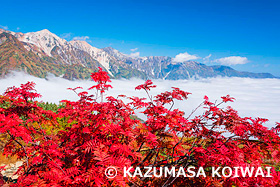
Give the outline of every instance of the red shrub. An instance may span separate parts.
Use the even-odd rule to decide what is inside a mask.
[[[18,88],[9,88],[5,94],[0,97],[0,131],[6,139],[4,149],[4,155],[16,155],[20,159],[25,161],[23,166],[16,172],[19,177],[16,183],[10,186],[170,186],[261,186],[275,186],[280,184],[279,171],[272,167],[271,172],[272,177],[265,178],[261,177],[212,177],[209,167],[242,167],[276,166],[279,161],[279,125],[270,130],[262,125],[267,121],[260,118],[241,118],[236,111],[229,107],[221,108],[222,104],[234,100],[229,96],[222,97],[222,101],[217,104],[210,102],[207,97],[200,106],[205,108],[204,113],[198,116],[192,117],[193,112],[187,118],[184,112],[172,108],[174,101],[186,99],[190,93],[175,88],[170,92],[166,91],[154,97],[149,95],[149,90],[155,87],[150,79],[144,84],[136,87],[136,89],[144,89],[148,94],[149,99],[133,97],[127,97],[132,101],[126,104],[122,100],[112,97],[102,98],[104,92],[112,86],[107,84],[110,80],[106,72],[99,69],[98,73],[93,73],[91,77],[98,84],[88,89],[96,89],[95,95],[90,95],[86,92],[77,93],[77,88],[73,89],[80,97],[80,101],[70,101],[64,100],[64,106],[55,113],[40,107],[34,99],[41,96],[34,91],[34,83],[29,82]],[[201,176],[192,178],[180,176],[176,177],[123,177],[123,167],[139,167],[144,168],[145,166],[186,168],[192,166],[205,168],[206,177]],[[105,172],[107,167],[115,167],[119,174],[114,178],[106,177]],[[146,115],[147,120],[143,121],[135,116],[135,109],[140,110]]]

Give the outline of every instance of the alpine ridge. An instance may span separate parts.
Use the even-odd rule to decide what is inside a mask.
[[[220,76],[237,77],[266,78],[276,78],[268,73],[259,73],[241,72],[227,66],[209,66],[195,61],[173,62],[171,57],[165,56],[134,57],[122,53],[112,47],[108,47],[101,49],[95,47],[84,41],[76,40],[68,41],[59,37],[53,33],[46,29],[36,32],[23,33],[8,31],[0,29],[0,76],[4,76],[13,70],[19,70],[38,77],[45,77],[49,73],[71,80],[78,79],[88,79],[91,72],[97,71],[98,67],[102,67],[113,78],[131,78],[133,77],[145,79],[167,79],[172,80],[196,78],[200,77],[204,78]]]

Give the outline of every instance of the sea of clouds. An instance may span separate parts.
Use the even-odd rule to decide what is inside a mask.
[[[207,95],[211,101],[220,101],[222,96],[229,94],[237,100],[230,105],[237,110],[242,117],[260,117],[270,119],[266,126],[270,127],[274,126],[275,122],[280,122],[280,79],[262,79],[240,78],[219,78],[213,78],[197,80],[180,80],[176,81],[166,80],[152,80],[157,86],[157,88],[151,91],[151,96],[171,89],[171,87],[178,87],[181,89],[192,93],[186,101],[177,102],[174,107],[183,110],[187,115],[202,102],[205,95]],[[23,73],[15,72],[0,80],[0,94],[3,94],[7,87],[13,86],[17,86],[28,81],[32,81],[36,83],[36,89],[42,96],[39,100],[57,103],[61,100],[65,99],[72,100],[77,100],[78,96],[74,92],[67,89],[80,86],[86,89],[92,86],[94,82],[86,80],[71,81],[49,75],[46,79],[37,78]],[[117,96],[121,94],[131,96],[146,97],[146,93],[142,90],[135,90],[136,86],[144,83],[144,80],[136,79],[129,80],[112,80],[113,89],[109,90],[108,95]],[[202,109],[199,109],[196,114],[202,113]]]

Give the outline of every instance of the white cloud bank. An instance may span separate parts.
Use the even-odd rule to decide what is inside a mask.
[[[214,60],[214,62],[216,62],[223,65],[234,65],[241,64],[245,64],[249,62],[247,58],[246,57],[236,56],[229,56],[231,57],[226,57]]]
[[[199,59],[200,57],[195,55],[191,55],[187,52],[183,53],[181,53],[175,56],[175,58],[173,58],[173,62],[182,62],[186,61]]]
[[[239,78],[210,78],[212,79],[194,80],[181,80],[177,81],[161,80],[155,80],[154,83],[158,86],[150,92],[153,96],[163,91],[170,90],[172,86],[181,88],[181,89],[192,93],[186,101],[176,103],[175,107],[185,111],[187,116],[203,100],[204,95],[208,95],[211,101],[219,100],[221,96],[229,94],[237,100],[230,105],[238,111],[241,116],[254,117],[262,117],[271,120],[266,125],[272,127],[276,121],[280,122],[280,109],[279,111],[280,101],[279,97],[280,93],[280,79],[261,79]],[[69,81],[64,79],[51,76],[47,78],[48,80],[37,78],[21,73],[15,73],[4,79],[0,79],[0,93],[2,94],[6,89],[6,88],[14,85],[17,86],[28,81],[34,81],[36,84],[36,90],[44,96],[38,100],[40,100],[58,103],[62,99],[77,100],[78,98],[75,93],[66,88],[81,86],[85,89],[93,85],[93,81]],[[145,97],[145,91],[135,91],[135,85],[143,84],[144,80],[134,79],[131,80],[113,80],[112,83],[113,88],[108,93],[108,95],[116,96],[120,94],[124,94],[128,96],[132,96]]]
[[[78,40],[85,41],[89,39],[89,36],[77,36],[72,39],[74,40]]]

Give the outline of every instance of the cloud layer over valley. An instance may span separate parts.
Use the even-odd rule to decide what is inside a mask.
[[[187,101],[179,102],[174,106],[184,111],[185,111],[187,116],[196,106],[198,106],[203,100],[204,95],[207,95],[211,101],[219,100],[221,96],[229,94],[237,100],[230,106],[239,111],[240,116],[262,117],[270,120],[266,125],[271,127],[276,121],[280,122],[280,112],[279,108],[280,104],[280,79],[261,79],[239,78],[210,78],[212,79],[192,80],[181,80],[177,81],[161,80],[154,80],[154,82],[157,86],[157,88],[152,90],[151,94],[154,95],[167,90],[171,90],[171,87],[178,87],[185,91],[187,91],[192,93]],[[92,86],[95,83],[91,81],[71,81],[49,75],[45,80],[21,73],[15,72],[4,79],[0,79],[0,93],[3,94],[7,87],[13,86],[17,86],[28,81],[34,81],[36,84],[36,89],[43,97],[38,100],[58,103],[61,99],[77,100],[78,98],[76,94],[66,88],[80,86],[86,89]],[[107,95],[111,95],[116,96],[122,94],[129,96],[147,97],[144,91],[135,91],[135,86],[143,83],[143,80],[135,79],[130,80],[112,80],[113,89],[110,90]]]

